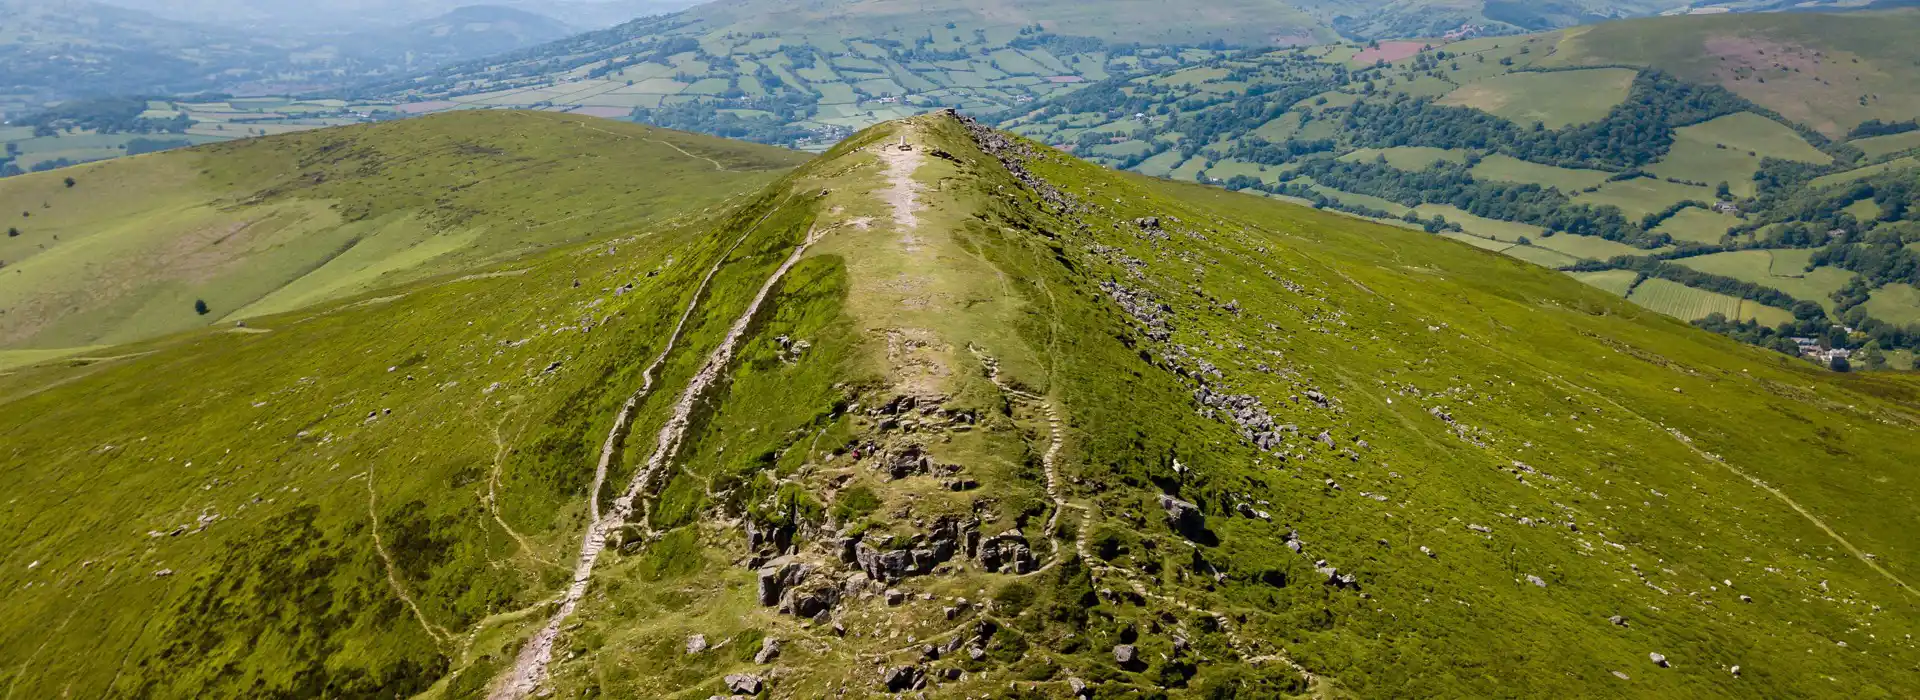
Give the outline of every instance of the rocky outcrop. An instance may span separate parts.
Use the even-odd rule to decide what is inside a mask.
[[[896,693],[924,689],[926,682],[926,675],[924,670],[917,666],[902,666],[885,669],[882,673],[882,682],[888,692]]]
[[[1277,424],[1257,396],[1219,393],[1202,383],[1195,391],[1195,400],[1207,409],[1203,414],[1224,416],[1240,428],[1242,436],[1261,450],[1271,452],[1279,450],[1283,446],[1286,436],[1299,433],[1298,427],[1290,424]]]
[[[1162,493],[1159,498],[1159,503],[1164,512],[1168,523],[1177,530],[1204,527],[1204,514],[1197,505]]]
[[[761,692],[764,682],[760,676],[751,674],[730,674],[723,678],[730,692],[737,694],[750,696],[757,695]]]
[[[1019,530],[1009,530],[984,541],[979,547],[978,560],[988,572],[999,572],[1006,571],[1017,574],[1029,573],[1037,569],[1038,563],[1027,540]]]
[[[969,117],[959,114],[956,110],[948,109],[944,113],[961,123],[977,147],[1000,162],[1020,183],[1033,191],[1053,212],[1064,212],[1079,208],[1077,200],[1055,188],[1051,183],[1034,175],[1024,167],[1024,162],[1037,156],[1036,151],[1025,143],[1016,138],[981,124]]]
[[[932,574],[938,566],[951,560],[962,551],[974,551],[979,540],[976,522],[944,517],[935,522],[926,533],[915,535],[904,549],[878,549],[856,538],[843,539],[840,547],[842,560],[855,565],[873,581],[894,582],[912,576]]]
[[[1104,281],[1100,283],[1101,289],[1119,305],[1126,313],[1144,326],[1146,335],[1153,341],[1165,341],[1171,338],[1172,331],[1167,319],[1171,311],[1171,307],[1160,301],[1149,291],[1130,288],[1112,281]]]
[[[763,606],[773,606],[779,604],[787,588],[799,584],[814,568],[810,565],[794,562],[790,557],[782,557],[760,568],[757,573],[758,586],[757,590],[759,603]]]
[[[841,600],[841,592],[838,587],[831,585],[819,585],[805,589],[798,587],[788,589],[783,595],[779,603],[778,612],[803,618],[824,620],[824,616],[832,610]]]

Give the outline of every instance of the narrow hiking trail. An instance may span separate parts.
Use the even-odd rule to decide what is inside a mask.
[[[652,392],[656,373],[676,347],[686,325],[723,263],[732,256],[752,232],[767,216],[763,216],[734,242],[707,271],[676,323],[661,351],[643,371],[641,388],[627,399],[618,413],[599,456],[589,495],[589,510],[591,521],[597,525],[602,519],[600,496],[611,461],[618,455],[630,430],[630,425],[640,404]]]
[[[1779,489],[1729,463],[1717,454],[1705,451],[1695,444],[1690,437],[1653,419],[1627,408],[1604,394],[1554,375],[1546,375],[1561,384],[1598,398],[1616,410],[1631,416],[1668,435],[1703,460],[1720,466],[1774,497],[1837,543],[1859,561],[1895,585],[1910,597],[1920,597],[1920,593],[1896,575],[1882,567],[1874,558],[1846,539],[1821,519]]]
[[[500,478],[506,456],[510,450],[509,441],[501,433],[502,424],[512,415],[510,411],[491,427],[491,436],[496,448],[490,472],[487,493],[482,497],[486,509],[498,527],[511,537],[529,557],[542,564],[557,567],[562,565],[543,556],[540,550],[527,538],[508,524],[501,513],[498,496]]]
[[[765,282],[681,394],[668,421],[662,427],[656,439],[656,447],[643,469],[636,473],[625,492],[613,504],[611,512],[594,519],[584,538],[572,581],[547,624],[522,649],[515,662],[489,696],[490,700],[517,700],[531,694],[546,679],[553,646],[563,625],[577,608],[590,583],[593,570],[611,532],[627,523],[634,513],[635,501],[652,490],[653,483],[674,457],[689,426],[694,408],[708,389],[721,378],[758,310],[780,281],[824,232],[816,228],[799,244]],[[596,476],[596,485],[603,483],[605,469],[630,426],[641,395],[634,396],[625,405],[608,440]],[[708,275],[676,327],[676,337],[695,308],[706,286],[728,256],[722,256]],[[650,391],[652,366],[642,391]],[[742,241],[759,225],[758,221],[742,235]],[[596,488],[593,509],[598,511]]]
[[[916,212],[922,208],[919,200],[920,184],[912,178],[924,159],[920,147],[911,146],[903,134],[899,143],[883,143],[878,147],[877,154],[884,167],[884,175],[890,186],[875,193],[892,208],[894,222],[900,233],[902,245],[909,254],[920,252],[920,246],[916,233],[919,221]]]
[[[358,476],[365,480],[368,494],[368,506],[371,523],[370,532],[376,553],[382,562],[386,578],[393,591],[403,602],[425,631],[440,645],[446,645],[452,634],[432,623],[419,607],[411,593],[405,588],[385,547],[380,534],[376,495],[374,483],[374,473],[371,468]]]
[[[664,140],[647,137],[638,137],[643,140],[667,146],[687,157],[694,158],[708,162],[718,171],[727,172],[735,172],[713,158],[690,152],[675,144]],[[621,134],[603,129],[581,122],[572,122],[579,128],[589,130],[616,137],[621,140],[628,140],[636,137],[631,135]],[[563,122],[565,120],[556,120],[539,117],[548,121]]]

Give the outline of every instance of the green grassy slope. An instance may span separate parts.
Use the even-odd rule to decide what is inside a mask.
[[[766,182],[804,157],[789,151],[585,117],[519,112],[484,112],[270,137],[169,152],[0,180],[0,207],[18,235],[0,239],[0,346],[48,348],[125,342],[222,321],[231,322],[506,259],[549,246],[579,242],[611,227],[657,222],[719,203],[739,190]]]
[[[0,489],[4,487],[0,678],[16,694],[481,696],[511,674],[523,640],[548,623],[558,632],[542,687],[557,696],[724,695],[727,673],[757,674],[776,698],[886,692],[881,669],[910,668],[934,697],[1065,697],[1077,680],[1101,697],[1341,697],[1910,695],[1920,599],[1908,586],[1920,561],[1910,530],[1920,388],[1903,376],[1835,377],[1682,325],[1550,271],[1438,238],[1227,191],[1124,175],[936,115],[875,127],[774,183],[705,216],[547,252],[478,274],[258,319],[247,332],[201,331],[0,374]],[[571,616],[554,618],[592,514],[636,483],[633,520],[616,528]],[[757,603],[757,567],[783,552],[808,565],[776,599],[839,593],[815,621]],[[847,547],[926,563],[920,574],[842,559]],[[947,526],[970,529],[1021,565],[997,569]],[[1177,528],[1164,515],[1162,493],[1195,504]],[[594,466],[604,444],[614,456],[598,492]],[[622,433],[621,404],[643,387]]]

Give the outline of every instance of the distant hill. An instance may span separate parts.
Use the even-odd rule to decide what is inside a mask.
[[[1781,13],[1693,16],[1607,23],[1570,30],[1543,65],[1568,66],[1623,64],[1653,65],[1688,80],[1718,85],[1831,137],[1840,138],[1855,126],[1869,118],[1906,119],[1920,114],[1920,41],[1920,10],[1838,13]]]
[[[18,698],[767,698],[1297,700],[1361,698],[1915,698],[1920,573],[1920,376],[1833,374],[1678,323],[1554,272],[1428,235],[1242,193],[1121,173],[945,113],[879,124],[778,177],[765,171],[688,201],[675,221],[608,215],[578,229],[578,242],[335,301],[50,360],[0,353],[0,547],[0,681]],[[466,114],[300,136],[297,159],[237,144],[199,153],[279,174],[274,192],[336,196],[343,212],[427,204],[496,221],[488,236],[625,204],[661,180],[692,181],[702,155],[732,168],[766,149],[547,116]],[[262,247],[243,233],[197,249],[161,249],[208,268],[230,246]],[[84,178],[59,208],[118,200]],[[124,283],[104,267],[84,275],[97,287]]]
[[[111,4],[141,10],[166,18],[286,36],[337,35],[402,27],[434,18],[475,3],[471,0],[309,0],[301,3],[282,0],[109,0]],[[644,16],[683,9],[694,4],[697,0],[504,0],[485,4],[508,7],[549,17],[582,28],[603,28]]]
[[[311,305],[395,283],[453,272],[617,229],[660,222],[719,201],[741,187],[758,185],[801,158],[785,150],[578,116],[518,112],[467,112],[429,118],[263,138],[167,152],[0,180],[0,202],[9,235],[0,239],[0,348],[59,348],[124,342]]]
[[[474,5],[457,8],[443,15],[412,23],[396,29],[362,31],[337,40],[342,52],[351,56],[380,57],[408,66],[429,66],[499,54],[551,41],[573,34],[578,30],[547,16],[499,5]]]
[[[0,26],[0,113],[24,111],[54,99],[86,95],[141,94],[196,91],[272,75],[288,66],[286,47],[269,40],[214,26],[164,20],[146,13],[83,0],[0,0],[0,13],[7,18]]]
[[[0,116],[25,114],[72,98],[180,95],[211,91],[250,94],[290,94],[337,86],[379,75],[395,74],[515,50],[565,37],[576,30],[559,20],[523,10],[491,5],[451,8],[444,14],[384,27],[376,22],[358,22],[351,31],[325,30],[314,24],[295,28],[245,22],[206,23],[163,18],[141,11],[85,0],[0,0],[7,21],[0,25]],[[304,3],[274,3],[291,9]]]

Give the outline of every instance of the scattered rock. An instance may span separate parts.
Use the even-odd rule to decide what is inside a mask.
[[[1628,625],[1626,618],[1620,615],[1613,615],[1608,618],[1608,621],[1613,624],[1618,626],[1625,627]]]
[[[907,596],[903,592],[897,589],[887,589],[885,592],[885,600],[887,605],[892,606],[896,606],[905,602]]]
[[[1360,587],[1355,576],[1338,572],[1337,568],[1329,566],[1321,566],[1315,570],[1326,577],[1325,585],[1354,590],[1359,590]]]
[[[694,634],[690,635],[686,643],[686,654],[691,655],[698,654],[703,652],[709,648],[708,642],[703,634]]]
[[[778,657],[780,653],[780,643],[777,638],[767,637],[762,640],[761,649],[755,654],[754,661],[759,664],[765,664],[769,663]]]
[[[1204,515],[1200,508],[1195,504],[1178,499],[1166,494],[1161,494],[1158,501],[1166,514],[1167,521],[1177,530],[1193,527],[1200,527],[1204,525]]]
[[[1657,652],[1649,652],[1649,658],[1652,663],[1659,667],[1664,668],[1670,667],[1669,663],[1664,655]]]
[[[1123,667],[1132,665],[1136,662],[1138,653],[1135,646],[1127,644],[1122,644],[1114,646],[1112,650],[1115,661]]]
[[[750,696],[759,694],[762,688],[763,681],[760,676],[749,674],[729,674],[723,679],[731,692]]]
[[[1535,575],[1530,574],[1525,577],[1528,582],[1538,587],[1544,588],[1547,587],[1547,583],[1542,579]]]

